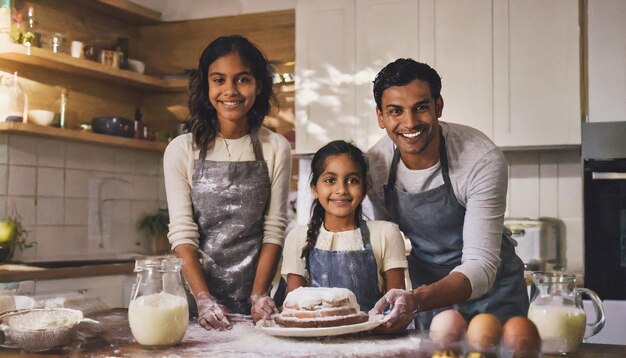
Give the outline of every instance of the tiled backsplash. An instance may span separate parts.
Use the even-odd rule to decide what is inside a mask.
[[[36,241],[38,246],[16,253],[15,260],[32,261],[103,259],[129,256],[135,253],[150,253],[152,243],[136,229],[138,220],[145,214],[166,206],[162,169],[162,153],[125,148],[12,134],[1,134],[0,139],[0,219],[17,212],[29,233],[28,241]]]

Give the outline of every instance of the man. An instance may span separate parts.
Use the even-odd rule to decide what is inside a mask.
[[[523,276],[523,264],[514,251],[513,242],[505,232],[503,223],[506,204],[507,182],[507,164],[502,152],[480,131],[466,126],[439,121],[445,104],[441,95],[441,78],[433,68],[410,59],[398,59],[381,70],[375,78],[373,89],[379,126],[387,131],[387,136],[374,145],[367,153],[370,170],[371,189],[368,193],[375,219],[395,221],[411,242],[412,248],[409,258],[409,269],[414,291],[391,290],[376,304],[374,311],[383,312],[387,307],[392,306],[390,317],[382,330],[397,331],[405,328],[415,313],[458,304],[460,311],[467,320],[479,313],[487,312],[496,315],[503,323],[512,316],[527,315],[528,298]]]

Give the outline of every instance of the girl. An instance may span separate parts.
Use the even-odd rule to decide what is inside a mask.
[[[177,137],[167,147],[164,157],[164,176],[170,219],[168,238],[176,255],[184,260],[182,271],[196,302],[199,322],[205,329],[231,329],[228,313],[248,314],[261,310],[275,312],[276,308],[267,295],[281,253],[287,221],[287,200],[291,168],[290,145],[285,138],[260,126],[271,105],[276,103],[272,88],[272,75],[268,61],[258,48],[242,36],[228,36],[219,38],[210,43],[201,55],[197,72],[190,82],[191,95],[189,101],[191,117],[188,123],[191,133]]]
[[[398,227],[393,223],[382,221],[364,221],[361,216],[363,199],[366,193],[366,163],[362,151],[355,146],[344,141],[333,141],[323,147],[314,155],[311,166],[311,179],[310,184],[314,200],[312,207],[312,216],[308,225],[302,225],[295,228],[288,234],[283,257],[282,275],[287,277],[287,292],[302,286],[335,287],[347,288],[353,291],[362,310],[369,311],[386,290],[405,287],[404,272],[407,265],[404,241]]]

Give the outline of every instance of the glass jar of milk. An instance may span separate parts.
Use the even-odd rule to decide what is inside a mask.
[[[135,265],[136,281],[133,286],[128,311],[128,319],[133,336],[140,345],[146,348],[159,348],[171,346],[178,344],[185,334],[189,320],[189,311],[181,274],[182,260],[171,256],[138,258]]]
[[[559,273],[535,272],[533,276],[533,282],[537,288],[537,292],[531,301],[528,314],[528,318],[534,322],[542,340],[542,353],[567,355],[576,352],[583,339],[595,335],[603,328],[605,317],[601,301],[594,291],[584,288],[577,288],[575,275]],[[582,302],[582,294],[588,295],[592,300],[596,315],[596,321],[588,324]],[[586,327],[589,327],[589,334],[585,335]]]

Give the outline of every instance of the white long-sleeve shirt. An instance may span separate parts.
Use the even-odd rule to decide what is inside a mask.
[[[189,244],[199,247],[199,237],[198,228],[193,218],[191,197],[192,179],[194,164],[199,155],[199,151],[193,143],[192,135],[188,133],[177,137],[167,146],[164,156],[164,177],[170,220],[168,238],[172,249],[181,244]],[[291,173],[291,150],[288,141],[282,136],[262,127],[259,131],[259,138],[262,148],[265,162],[267,163],[270,182],[270,196],[264,219],[263,243],[270,243],[283,246],[288,218],[288,196]],[[214,146],[208,150],[206,159],[214,161],[254,161],[255,157],[250,136],[247,135],[238,139],[223,139],[217,136]]]
[[[500,254],[508,180],[508,165],[503,154],[491,140],[478,130],[467,126],[440,121],[447,149],[449,174],[454,193],[458,201],[466,210],[463,231],[463,244],[461,264],[451,271],[463,273],[470,281],[472,288],[471,298],[479,297],[488,292],[493,285],[500,260]],[[370,182],[371,186],[368,193],[374,220],[393,220],[384,207],[383,187],[387,182],[395,145],[386,135],[366,153],[369,165]],[[400,161],[397,173],[396,188],[409,193],[416,193],[435,188],[443,184],[440,162],[431,168],[420,170],[410,170]],[[435,212],[432,219],[436,219]]]

